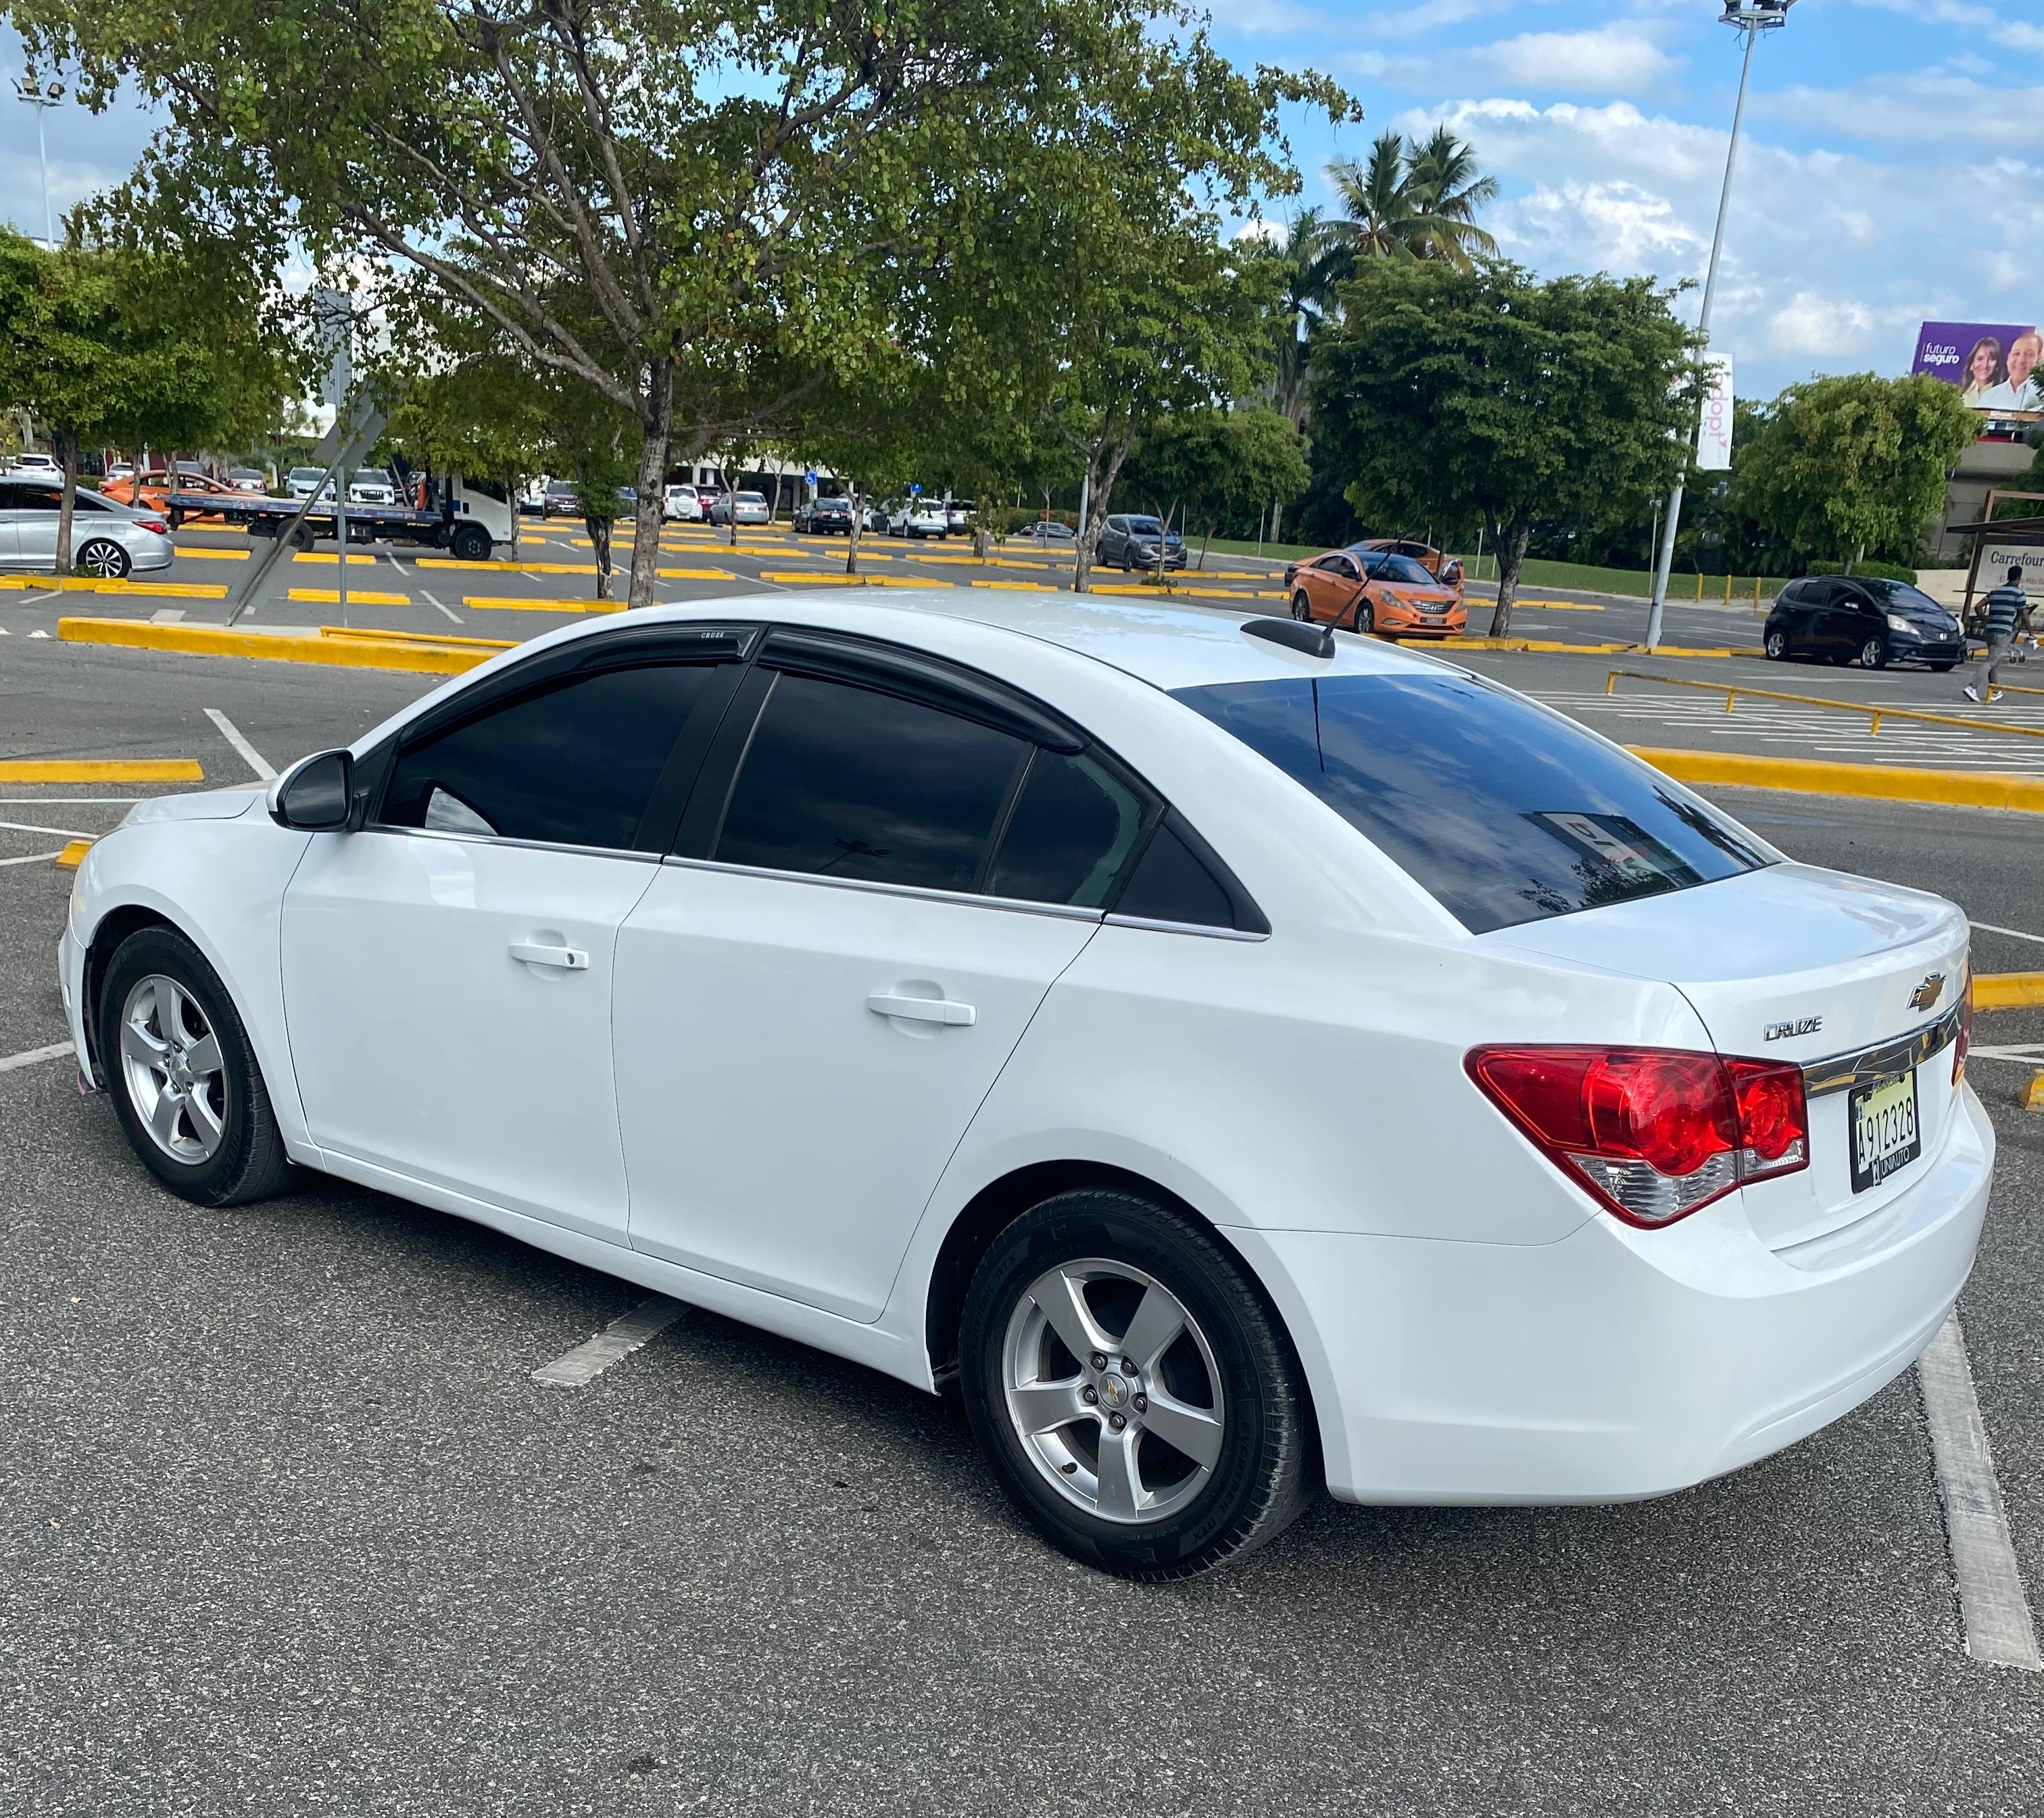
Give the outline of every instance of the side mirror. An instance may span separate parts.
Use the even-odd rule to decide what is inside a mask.
[[[274,788],[269,808],[273,818],[281,825],[300,831],[341,831],[350,826],[353,805],[353,759],[349,751],[340,749],[317,754],[305,759],[283,774]]]

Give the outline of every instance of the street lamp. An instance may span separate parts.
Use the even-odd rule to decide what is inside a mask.
[[[1698,325],[1699,333],[1708,352],[1711,316],[1747,86],[1755,43],[1759,33],[1783,27],[1793,0],[1723,0],[1721,22],[1739,29],[1744,39],[1742,69],[1719,208]],[[1663,521],[1646,641],[1649,651],[1658,645],[1662,628],[1665,603],[1684,490],[1679,473]]]
[[[45,218],[44,244],[55,248],[49,192],[46,141],[44,129],[44,111],[61,102],[65,92],[63,84],[53,81],[45,85],[40,83],[32,70],[25,77],[14,79],[13,87],[17,99],[36,110],[43,200]]]

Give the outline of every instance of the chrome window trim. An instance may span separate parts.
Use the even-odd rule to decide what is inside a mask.
[[[1142,917],[1111,913],[1104,918],[1107,925],[1155,932],[1195,936],[1235,941],[1260,943],[1270,940],[1267,933]]]
[[[1922,1064],[1955,1038],[1961,1005],[1955,1003],[1942,1016],[1912,1034],[1806,1064],[1802,1068],[1806,1097],[1813,1098],[1894,1077]]]
[[[825,875],[669,855],[660,861],[665,865],[735,875],[754,877],[937,902],[951,903],[1063,919],[1097,922],[1102,920],[1102,911],[1075,905],[1043,903],[982,895],[971,893]]]
[[[619,859],[651,864],[660,862],[661,854],[638,849],[602,848],[438,828],[414,828],[374,821],[366,824],[359,832],[451,842],[490,845],[605,859]]]

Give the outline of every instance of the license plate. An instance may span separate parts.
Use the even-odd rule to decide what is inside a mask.
[[[1864,1192],[1883,1182],[1920,1156],[1920,1139],[1915,1074],[1913,1070],[1896,1078],[1857,1089],[1848,1096],[1852,1187],[1854,1193]]]

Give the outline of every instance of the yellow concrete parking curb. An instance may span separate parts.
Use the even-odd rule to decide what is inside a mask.
[[[547,612],[576,614],[621,613],[626,609],[626,602],[617,600],[541,598],[538,599],[506,596],[463,596],[463,604],[473,609],[495,611]]]
[[[60,591],[203,599],[225,598],[229,590],[226,583],[214,583],[106,580],[80,576],[17,575],[0,577],[0,589],[17,591]]]
[[[126,620],[67,617],[59,620],[58,638],[63,641],[190,654],[444,675],[461,673],[488,659],[488,652],[394,638],[325,638],[313,632],[276,634],[236,631],[221,627]]]
[[[728,571],[719,568],[697,567],[660,567],[655,570],[657,576],[663,578],[686,578],[732,579],[739,578]]]
[[[349,602],[359,605],[409,605],[413,603],[410,595],[401,593],[350,588],[348,596]],[[337,589],[291,587],[287,590],[287,597],[291,601],[311,603],[340,604],[340,596]]]
[[[1681,782],[1952,805],[2004,809],[2044,813],[2044,778],[1992,772],[1951,771],[1884,765],[1864,765],[1742,754],[1630,747],[1635,755]]]
[[[470,647],[494,651],[517,648],[517,640],[472,637],[463,635],[371,628],[324,625],[317,628],[321,637],[373,642],[398,642],[441,647]]]
[[[67,759],[0,759],[0,782],[27,784],[89,784],[125,782],[174,782],[203,781],[203,771],[199,762],[190,759],[92,760]]]
[[[54,862],[56,867],[62,870],[76,870],[94,841],[82,839],[69,841],[56,856]]]
[[[2044,973],[1975,974],[1973,982],[1974,1008],[1981,1012],[2044,1006]]]

